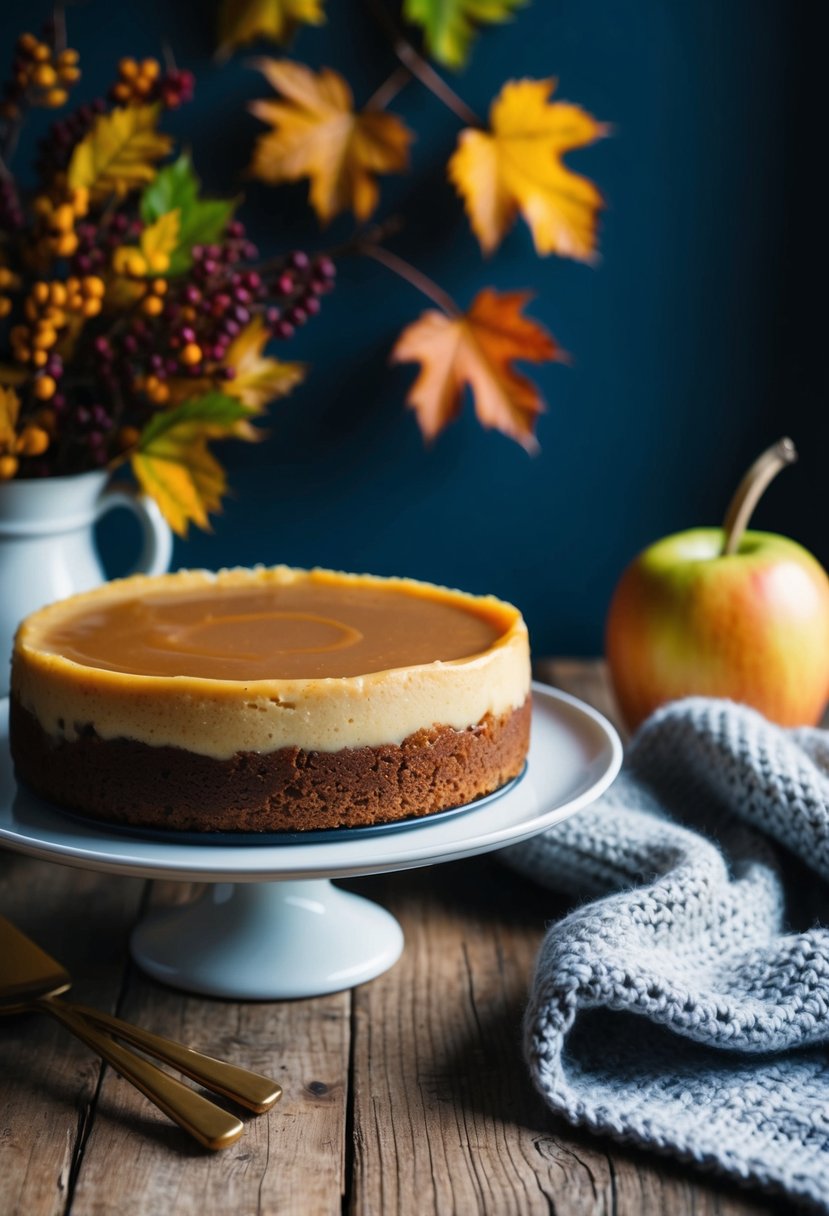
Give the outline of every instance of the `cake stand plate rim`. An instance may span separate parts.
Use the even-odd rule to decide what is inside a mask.
[[[525,780],[488,805],[455,818],[368,839],[277,845],[218,845],[180,844],[127,837],[75,822],[33,795],[17,790],[8,753],[6,717],[0,701],[0,842],[17,852],[73,866],[132,876],[191,881],[257,882],[296,878],[344,877],[414,868],[492,851],[525,840],[573,814],[599,797],[613,782],[622,763],[622,745],[616,730],[601,713],[577,698],[539,682],[533,682],[533,737]]]

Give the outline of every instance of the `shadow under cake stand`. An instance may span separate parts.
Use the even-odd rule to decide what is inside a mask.
[[[533,687],[532,740],[525,775],[503,791],[454,812],[381,828],[332,830],[310,834],[270,835],[264,841],[217,833],[208,838],[166,838],[160,834],[132,834],[71,817],[16,784],[8,748],[7,700],[0,715],[0,843],[27,855],[114,874],[210,884],[193,903],[151,911],[133,932],[130,949],[139,966],[160,982],[197,993],[237,999],[273,999],[307,997],[342,990],[376,977],[395,963],[404,947],[402,929],[387,911],[370,900],[333,886],[331,879],[416,868],[488,852],[532,837],[591,803],[610,785],[620,768],[622,749],[617,733],[599,713],[567,694],[537,683]]]

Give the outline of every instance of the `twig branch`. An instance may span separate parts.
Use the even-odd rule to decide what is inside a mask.
[[[53,9],[52,23],[53,31],[53,42],[55,54],[59,54],[67,48],[67,30],[65,10],[64,4],[62,0],[58,0]]]
[[[330,258],[335,259],[343,257],[358,255],[364,255],[370,250],[381,245],[383,241],[396,234],[403,228],[403,219],[399,216],[393,215],[388,218],[370,227],[358,230],[346,241],[325,251]]]
[[[479,117],[465,101],[460,97],[416,49],[403,34],[380,0],[367,0],[368,5],[378,22],[384,29],[392,44],[392,49],[402,65],[466,125],[480,127],[484,125]]]
[[[365,106],[365,110],[384,110],[393,99],[412,79],[412,74],[407,66],[400,64],[378,88],[369,99]]]
[[[165,70],[169,73],[175,71],[177,67],[175,56],[172,46],[169,41],[165,39],[162,43],[162,56],[164,63]]]
[[[461,311],[449,295],[437,284],[422,272],[397,255],[378,245],[366,246],[362,250],[364,255],[376,261],[418,290],[451,317],[458,317]]]

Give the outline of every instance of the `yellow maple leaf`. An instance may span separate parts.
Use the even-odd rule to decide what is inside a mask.
[[[262,352],[270,336],[262,318],[257,316],[245,327],[229,346],[223,361],[224,365],[235,370],[234,378],[222,383],[222,391],[236,399],[246,406],[259,412],[273,399],[287,395],[304,377],[305,369],[301,363],[286,362],[263,356]]]
[[[219,509],[226,486],[226,476],[221,466],[207,448],[207,435],[195,425],[162,436],[146,450],[135,452],[131,458],[133,471],[144,492],[154,498],[170,526],[179,536],[186,537],[189,523],[193,522],[203,529],[209,529],[208,513]]]
[[[121,196],[150,182],[155,175],[155,163],[170,152],[172,145],[171,137],[157,130],[159,105],[115,108],[111,113],[100,115],[91,129],[75,148],[68,169],[68,185],[73,188],[86,188],[97,199],[113,194]]]
[[[13,444],[16,438],[16,426],[19,414],[20,400],[14,389],[0,385],[0,453]]]
[[[298,23],[319,25],[324,23],[323,0],[223,0],[219,14],[219,56],[226,56],[233,50],[260,37],[265,37],[281,43],[288,42]]]
[[[569,150],[586,145],[607,134],[609,129],[574,104],[548,101],[557,83],[553,80],[521,80],[506,83],[490,109],[490,131],[464,130],[448,166],[448,175],[463,199],[472,226],[485,253],[496,248],[520,211],[530,228],[538,254],[554,253],[585,261],[592,259],[596,246],[597,215],[604,202],[595,184],[565,167],[560,157]]]
[[[530,452],[537,448],[533,427],[544,408],[537,386],[513,368],[514,359],[540,363],[564,357],[551,335],[535,321],[522,315],[522,309],[531,297],[527,292],[498,293],[488,288],[478,293],[468,313],[452,316],[431,309],[403,330],[391,354],[393,363],[418,362],[422,367],[407,397],[426,440],[433,440],[460,412],[465,386],[472,390],[476,417],[486,428],[494,428],[516,440]]]
[[[341,74],[324,67],[319,73],[287,60],[263,60],[257,65],[284,100],[252,102],[251,113],[275,128],[257,140],[250,171],[255,177],[272,184],[310,179],[309,199],[322,224],[349,207],[363,221],[374,211],[378,200],[377,174],[405,171],[408,166],[408,150],[412,135],[399,118],[385,112],[368,110],[355,112],[352,92]]]
[[[171,527],[179,536],[186,536],[189,523],[193,522],[204,529],[209,529],[208,513],[219,509],[226,486],[226,477],[222,467],[207,448],[208,439],[233,436],[235,427],[249,412],[243,405],[222,393],[209,392],[203,396],[154,415],[144,429],[130,458],[135,476],[146,493],[154,498]]]

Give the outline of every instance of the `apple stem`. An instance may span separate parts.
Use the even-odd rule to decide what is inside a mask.
[[[759,500],[770,483],[782,469],[798,460],[794,442],[785,436],[761,454],[750,467],[740,483],[729,505],[723,524],[725,535],[723,555],[731,555],[737,552],[750,519]]]

